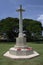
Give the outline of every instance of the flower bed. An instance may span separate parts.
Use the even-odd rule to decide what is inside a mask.
[[[27,49],[23,49],[19,48],[17,49],[18,51],[25,50],[32,50],[32,48],[30,47],[25,48]]]
[[[20,48],[16,49],[19,51],[22,49]]]
[[[29,47],[28,49],[27,47],[27,50],[31,50],[33,49]]]

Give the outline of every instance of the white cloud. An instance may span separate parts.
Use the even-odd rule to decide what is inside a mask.
[[[36,19],[42,23],[42,27],[43,25],[43,14],[41,15]]]

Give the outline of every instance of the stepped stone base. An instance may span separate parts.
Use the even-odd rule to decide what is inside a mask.
[[[9,53],[13,55],[19,56],[23,56],[26,55],[24,56],[28,55],[33,54],[33,50],[30,48],[23,49],[19,48],[18,49],[12,48],[10,48]]]
[[[8,50],[10,51],[8,51],[3,55],[6,57],[8,57],[14,59],[23,59],[30,58],[40,55],[30,47],[29,48],[26,44],[26,38],[24,37],[18,37],[16,40],[16,45],[13,47]]]
[[[29,59],[35,57],[39,55],[36,51],[33,51],[33,53],[28,55],[14,55],[9,53],[9,51],[8,51],[3,55],[6,57],[8,57],[12,59]]]

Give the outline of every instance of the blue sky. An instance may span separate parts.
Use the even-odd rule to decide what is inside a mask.
[[[15,11],[19,8],[19,5],[22,4],[23,8],[26,10],[23,14],[23,18],[27,18],[36,20],[41,21],[42,25],[43,23],[43,0],[0,0],[0,19],[2,19],[8,17],[15,17],[13,18],[19,17],[19,13]]]

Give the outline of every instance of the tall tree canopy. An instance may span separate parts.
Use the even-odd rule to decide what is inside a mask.
[[[13,29],[15,25],[16,26],[19,27],[19,20],[20,19],[16,18],[9,17],[1,20],[0,21],[0,33],[6,32]],[[40,22],[35,20],[29,19],[23,19],[23,28],[31,32],[37,33],[36,32],[39,34],[40,31],[41,33],[41,28],[42,26]]]
[[[18,20],[19,22],[18,18],[15,18],[9,17],[5,19],[3,19],[1,20],[0,25],[0,32],[6,32],[10,30],[12,30],[13,26],[19,25],[18,24]]]
[[[42,26],[40,22],[35,20],[29,19],[24,19],[23,22],[24,20],[24,25],[27,27],[25,28],[31,32],[35,32],[33,33],[39,32],[37,33],[41,32],[41,28]]]

